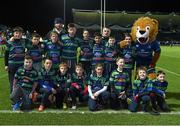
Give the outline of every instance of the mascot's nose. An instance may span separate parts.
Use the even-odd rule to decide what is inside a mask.
[[[138,31],[142,34],[144,34],[146,32],[144,31]]]

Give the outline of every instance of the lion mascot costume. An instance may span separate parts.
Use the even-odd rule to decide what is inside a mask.
[[[155,71],[155,67],[158,60],[160,56],[161,50],[159,43],[156,41],[156,37],[158,33],[158,21],[155,19],[154,19],[147,17],[139,17],[134,23],[131,30],[131,36],[134,43],[133,43],[136,49],[136,55],[135,60],[136,64],[136,68],[143,66],[147,67],[147,69],[148,75],[150,79],[154,79],[156,76]],[[120,48],[124,48],[125,44],[126,46],[126,40],[125,42],[124,40],[120,42]]]

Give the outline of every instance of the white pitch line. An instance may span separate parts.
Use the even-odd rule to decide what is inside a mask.
[[[173,56],[161,54],[163,56],[174,58],[178,58],[179,60],[180,57]]]
[[[63,111],[59,110],[46,110],[42,112],[34,111],[35,110],[28,112],[17,111],[7,110],[0,110],[0,113],[10,113],[8,114],[17,113],[27,113],[31,114],[36,113],[41,114],[45,113],[46,114],[48,113],[49,114],[53,113],[51,114],[151,114],[147,112],[139,112],[133,113],[129,111],[125,110],[120,111],[106,110],[99,111],[95,112],[93,112],[86,110],[85,111],[81,110],[75,110],[73,111],[69,110],[65,111],[61,110]],[[180,111],[174,111],[170,112],[162,112],[159,114],[166,115],[180,115]]]
[[[156,67],[163,70],[167,72],[180,77],[180,74],[174,72],[167,69],[160,67]]]

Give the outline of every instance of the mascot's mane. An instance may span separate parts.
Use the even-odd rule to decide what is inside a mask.
[[[132,39],[135,43],[137,41],[141,43],[152,42],[155,40],[158,33],[158,21],[155,19],[154,19],[147,17],[141,17],[139,18],[135,21],[131,30],[131,33]]]

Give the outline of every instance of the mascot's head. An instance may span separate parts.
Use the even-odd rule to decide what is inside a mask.
[[[155,40],[158,32],[158,21],[155,19],[154,19],[147,17],[141,17],[139,18],[135,21],[131,30],[131,34],[133,41],[137,41],[142,44],[147,44],[145,43],[151,42]]]

